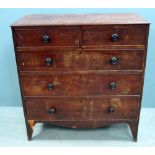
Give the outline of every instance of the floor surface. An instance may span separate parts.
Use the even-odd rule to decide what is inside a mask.
[[[61,128],[57,127],[53,127],[49,125],[37,124],[34,129],[33,138],[30,142],[27,140],[25,124],[23,115],[23,111],[21,107],[0,107],[0,146],[57,146],[112,146],[155,146],[155,108],[143,108],[141,111],[138,138],[138,142],[133,142],[130,130],[127,124],[119,124],[104,128],[84,130],[72,129]]]

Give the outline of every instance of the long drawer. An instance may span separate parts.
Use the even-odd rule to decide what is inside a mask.
[[[111,120],[109,119],[115,120],[124,119],[122,120],[129,119],[137,119],[139,110],[140,102],[140,98],[138,97],[134,97],[130,96],[132,97],[108,97],[100,98],[78,99],[71,99],[73,100],[65,99],[53,99],[55,100],[47,99],[25,99],[27,118],[31,120],[47,121],[76,120]]]
[[[76,51],[68,50],[60,51],[55,50],[57,51],[32,51],[18,52],[18,60],[21,72],[22,71],[61,71],[82,70],[142,70],[143,68],[144,51],[142,50],[104,50],[87,50],[89,51],[81,50],[74,50]]]
[[[50,96],[48,97],[57,96],[65,96],[67,97],[77,95],[77,96],[92,95],[113,95],[111,94],[118,95],[135,95],[140,94],[142,76],[138,74],[136,75],[106,75],[84,74],[70,74],[64,75],[66,74],[62,75],[22,75],[21,78],[23,92],[24,96]]]

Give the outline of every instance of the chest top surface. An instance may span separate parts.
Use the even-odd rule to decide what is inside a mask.
[[[136,14],[60,14],[34,14],[32,15],[28,15],[24,17],[15,23],[10,26],[16,27],[14,26],[46,26],[63,25],[104,25],[123,24],[149,24],[149,22],[143,19],[144,18]]]

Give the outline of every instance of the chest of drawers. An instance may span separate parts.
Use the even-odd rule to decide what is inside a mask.
[[[49,122],[55,125],[60,126],[74,128],[95,128],[118,123],[127,123],[131,130],[134,140],[137,140],[138,127],[141,104],[143,87],[148,37],[149,27],[149,23],[136,14],[89,14],[87,15],[29,15],[21,19],[11,26],[13,35],[14,45],[20,85],[28,139],[31,140],[33,129],[36,123],[41,122]]]

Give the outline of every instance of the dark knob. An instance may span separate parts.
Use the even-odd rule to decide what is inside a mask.
[[[51,114],[55,114],[56,112],[56,108],[54,107],[52,107],[48,109],[48,112],[51,116]]]
[[[48,57],[48,58],[45,59],[45,63],[47,66],[51,66],[49,65],[53,64],[54,60],[53,59]]]
[[[110,59],[110,63],[113,64],[113,65],[118,63],[118,61],[117,57],[113,57]]]
[[[116,89],[116,83],[114,82],[110,82],[109,85],[112,90]]]
[[[52,83],[48,83],[47,86],[48,90],[50,90],[54,89],[54,84]]]
[[[48,36],[47,34],[43,36],[43,42],[45,43],[49,43],[51,39],[49,35]]]
[[[109,107],[108,111],[110,112],[108,113],[113,113],[115,111],[115,107]]]
[[[113,35],[112,33],[112,41],[118,41],[119,37],[118,34],[114,33]]]

